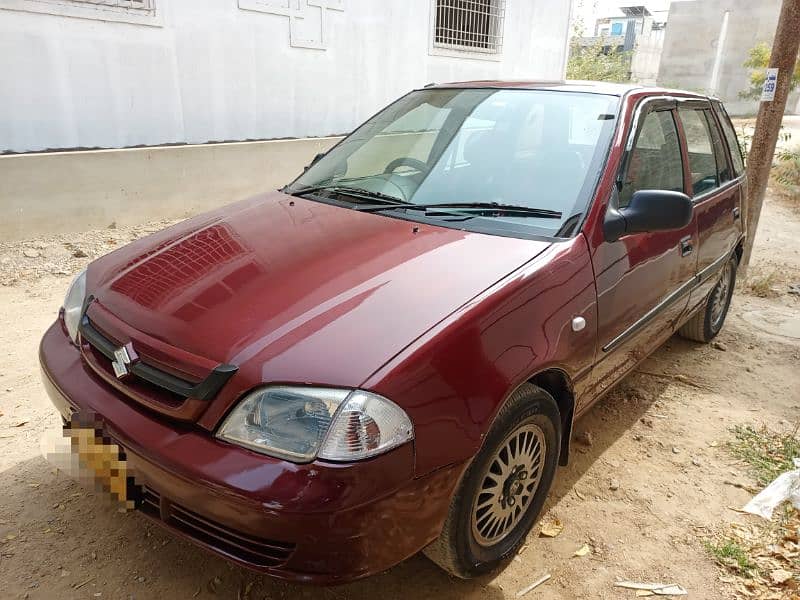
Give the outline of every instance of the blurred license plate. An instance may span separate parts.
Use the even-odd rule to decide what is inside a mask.
[[[125,509],[134,509],[134,500],[132,492],[134,488],[123,452],[119,446],[96,429],[85,427],[76,427],[73,420],[73,426],[64,428],[64,435],[70,439],[72,453],[76,455],[80,464],[81,478],[90,479],[94,482],[96,488],[101,489],[110,494],[112,498],[122,504]]]

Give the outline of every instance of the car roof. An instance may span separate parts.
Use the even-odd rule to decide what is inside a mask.
[[[695,92],[657,87],[644,86],[636,84],[626,84],[601,81],[551,80],[476,80],[472,81],[455,82],[438,84],[430,84],[424,87],[430,89],[435,88],[514,89],[551,90],[592,93],[622,96],[635,91],[646,92],[655,95],[676,95],[706,99],[710,98]]]

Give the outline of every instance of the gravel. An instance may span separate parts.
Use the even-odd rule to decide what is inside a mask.
[[[52,275],[67,277],[72,276],[86,266],[91,261],[132,241],[160,230],[177,222],[176,220],[160,220],[134,226],[108,228],[77,233],[68,233],[13,242],[0,242],[0,286],[17,286]]]

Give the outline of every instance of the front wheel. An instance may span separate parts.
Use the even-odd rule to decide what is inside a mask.
[[[736,255],[733,255],[724,266],[718,282],[711,292],[703,309],[699,311],[686,323],[678,331],[679,335],[688,339],[700,342],[710,342],[720,331],[724,323],[730,304],[736,281],[736,275],[738,263]]]
[[[560,446],[560,418],[557,405],[549,394],[536,386],[524,383],[507,401],[489,432],[483,446],[465,473],[455,493],[441,535],[423,551],[430,559],[455,576],[469,578],[490,571],[512,557],[524,541],[541,510],[555,474]]]

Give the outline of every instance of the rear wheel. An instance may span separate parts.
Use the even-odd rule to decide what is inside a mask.
[[[451,502],[450,509],[441,534],[424,552],[428,557],[450,573],[462,578],[468,578],[490,571],[512,557],[524,541],[540,512],[554,477],[560,445],[560,419],[557,405],[549,394],[536,386],[524,384],[509,398],[486,437],[485,443],[465,473]]]
[[[700,310],[686,323],[678,331],[682,337],[700,342],[709,342],[719,333],[722,328],[728,311],[736,281],[736,274],[738,263],[735,255],[728,260],[723,269],[718,282],[709,295],[704,308]]]

